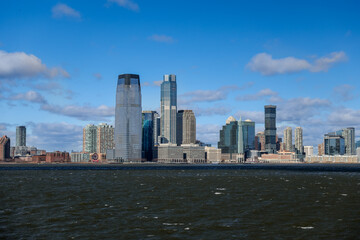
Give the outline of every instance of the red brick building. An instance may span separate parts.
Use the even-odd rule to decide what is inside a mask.
[[[70,154],[67,152],[63,152],[58,151],[54,152],[50,152],[46,153],[46,163],[69,163],[71,161],[70,158]]]

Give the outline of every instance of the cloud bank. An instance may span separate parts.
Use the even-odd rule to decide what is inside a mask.
[[[260,53],[254,56],[247,65],[246,68],[247,68],[254,72],[260,72],[263,76],[268,76],[280,74],[288,74],[302,71],[306,70],[312,72],[325,72],[329,70],[333,65],[337,63],[346,61],[347,59],[345,52],[341,51],[337,52],[333,52],[326,56],[316,59],[312,64],[306,60],[293,57],[289,57],[277,59],[273,59],[272,55],[265,53]]]
[[[55,18],[69,17],[72,18],[80,19],[81,17],[80,13],[74,9],[65,4],[61,3],[59,3],[53,7],[52,10],[52,17]]]
[[[60,76],[68,78],[71,76],[63,69],[58,67],[56,68],[49,68],[44,64],[42,62],[39,58],[31,54],[27,54],[23,52],[15,52],[11,53],[4,51],[0,50],[0,78],[28,78],[35,77],[39,76],[47,78],[52,78]]]

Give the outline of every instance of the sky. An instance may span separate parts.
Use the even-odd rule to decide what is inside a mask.
[[[321,142],[325,133],[348,127],[356,127],[356,140],[360,139],[360,117],[359,100],[360,78],[360,1],[197,1],[101,0],[53,1],[1,0],[0,8],[0,135],[9,135],[14,146],[16,126],[24,124],[27,128],[27,145],[49,150],[82,151],[82,129],[86,124],[113,123],[117,76],[124,73],[140,74],[143,110],[160,110],[160,84],[165,73],[177,75],[178,109],[191,109],[195,112],[197,123],[197,139],[216,146],[219,139],[219,131],[229,116],[256,121],[256,131],[264,131],[264,105],[272,104],[277,106],[277,133],[282,138],[284,128],[302,126],[305,145],[317,146]]]

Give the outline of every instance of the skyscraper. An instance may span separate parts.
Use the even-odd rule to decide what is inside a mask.
[[[26,146],[26,127],[24,126],[17,126],[16,129],[16,145],[17,147],[22,146]]]
[[[300,127],[296,127],[295,130],[295,149],[296,153],[301,154],[304,152],[303,141],[303,129]]]
[[[258,150],[261,151],[265,151],[265,136],[264,132],[259,132],[255,135],[258,137]]]
[[[223,153],[229,154],[238,153],[238,140],[237,142],[238,136],[238,124],[236,120],[233,116],[230,116],[226,121],[226,125],[224,125],[220,131],[220,139],[218,143],[218,148],[222,150],[220,151]]]
[[[96,133],[97,141],[96,152],[99,153],[107,153],[105,152],[109,149],[114,149],[114,127],[105,123],[100,123],[97,127],[97,135]]]
[[[138,74],[123,74],[118,76],[116,96],[115,119],[115,131],[114,135],[115,151],[115,159],[121,159],[124,161],[141,161],[142,125],[141,127],[142,118],[141,95],[140,79]]]
[[[351,127],[347,128],[342,130],[342,136],[344,137],[345,143],[345,154],[348,155],[356,155],[355,138],[355,128]]]
[[[157,137],[156,130],[157,132],[157,125],[156,121],[158,117],[158,113],[155,111],[143,111],[142,114],[142,158],[148,160],[146,161],[151,161],[153,158],[153,150]]]
[[[176,126],[177,114],[177,92],[176,75],[164,75],[163,83],[161,85],[161,125],[160,123],[161,129],[161,137],[163,143],[176,143],[176,130],[177,124]]]
[[[3,161],[10,158],[10,138],[8,138],[5,134],[4,136],[0,138],[0,160]]]
[[[179,110],[177,116],[177,135],[176,133],[177,139],[177,145],[194,143],[195,145],[196,139],[196,119],[194,114],[192,110]]]
[[[287,127],[284,131],[284,143],[285,149],[283,150],[288,151],[293,151],[292,138],[292,129],[291,127]]]
[[[276,151],[276,106],[272,105],[267,105],[264,107],[265,113],[265,150],[270,153],[275,153]]]
[[[97,128],[96,126],[92,124],[87,124],[83,130],[83,152],[91,153],[95,153],[97,150]]]
[[[250,150],[254,150],[255,148],[255,122],[252,121],[248,119],[244,121],[241,120],[241,117],[238,123],[238,147],[239,153],[245,153]]]

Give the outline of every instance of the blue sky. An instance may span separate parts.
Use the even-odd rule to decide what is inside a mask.
[[[359,94],[360,58],[360,3],[356,1],[278,1],[159,1],[133,0],[59,1],[43,0],[36,1],[4,0],[0,2],[0,106],[2,110],[0,117],[0,135],[8,134],[15,143],[15,126],[26,125],[28,130],[28,145],[49,150],[82,150],[82,129],[87,123],[113,122],[117,74],[135,73],[140,75],[142,86],[142,100],[143,110],[159,110],[160,100],[159,82],[164,74],[177,74],[179,109],[193,109],[197,117],[197,139],[216,145],[220,128],[230,115],[256,121],[256,131],[263,130],[263,105],[274,104],[278,106],[277,124],[279,137],[283,135],[283,128],[302,126],[304,131],[304,145],[316,145],[321,142],[324,133],[346,127],[355,127],[358,135],[360,124]]]

